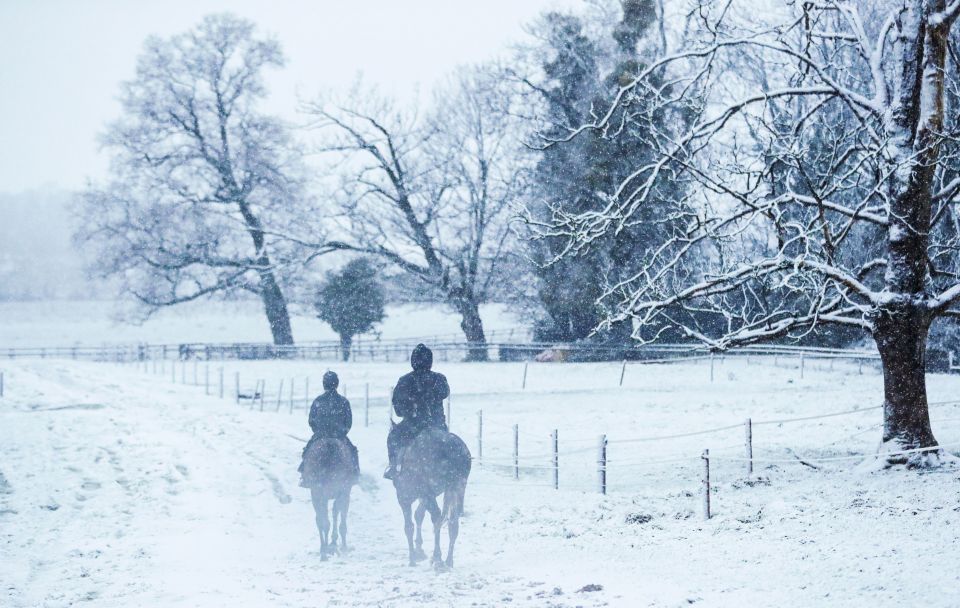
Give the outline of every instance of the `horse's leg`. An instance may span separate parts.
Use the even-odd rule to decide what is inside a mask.
[[[404,530],[408,542],[409,558],[409,565],[414,566],[416,562],[415,557],[413,537],[414,529],[414,524],[412,512],[412,501],[400,500],[400,504],[404,518]]]
[[[415,512],[416,532],[416,546],[415,553],[418,560],[427,558],[423,550],[422,526],[426,512],[426,506],[424,502],[420,501]]]
[[[348,486],[338,501],[340,504],[339,510],[340,514],[340,520],[339,527],[341,548],[345,551],[347,550],[346,535],[347,537],[347,520],[350,503],[350,487]]]
[[[330,523],[329,516],[328,497],[324,495],[321,499],[321,512],[320,516],[322,544],[321,549],[321,560],[325,561],[332,552],[329,541],[330,537]]]
[[[453,492],[444,495],[444,505],[446,510],[448,496],[455,499],[456,503],[450,505],[448,512],[448,534],[449,540],[448,553],[446,563],[447,567],[453,567],[454,546],[458,536],[459,528],[459,520],[463,510],[465,495],[466,481],[462,481]]]
[[[321,560],[327,560],[327,533],[329,525],[327,518],[327,501],[318,488],[311,488],[311,498],[315,512],[316,525],[321,538]]]
[[[446,563],[447,567],[453,567],[454,546],[459,532],[459,520],[460,516],[459,512],[454,512],[449,515],[448,526],[448,535],[449,539],[448,552]]]
[[[331,527],[329,547],[331,554],[337,554],[338,538],[338,519],[340,518],[341,504],[339,496],[337,495],[332,499],[331,514]]]
[[[425,501],[427,509],[430,513],[434,530],[434,547],[432,561],[436,566],[442,563],[442,559],[440,545],[440,537],[442,525],[442,514],[435,497],[432,497]]]

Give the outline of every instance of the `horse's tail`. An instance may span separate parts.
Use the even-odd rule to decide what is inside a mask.
[[[453,517],[459,518],[463,514],[464,508],[465,493],[467,480],[464,478],[456,481],[452,487],[448,487],[444,493],[444,500],[441,521],[441,525],[447,522]]]
[[[457,435],[445,432],[447,449],[444,461],[444,476],[445,480],[444,503],[443,511],[441,520],[445,522],[454,517],[458,518],[463,515],[466,485],[471,469],[471,455],[465,443]]]
[[[311,442],[304,451],[301,469],[301,484],[305,487],[312,487],[343,479],[352,478],[353,466],[353,457],[349,444],[344,440],[329,438],[321,438]]]
[[[346,452],[346,447],[342,442],[337,440],[328,439],[320,442],[317,455],[316,462],[318,475],[320,479],[326,479],[336,474],[339,469],[343,467],[345,462],[349,462],[349,456]]]

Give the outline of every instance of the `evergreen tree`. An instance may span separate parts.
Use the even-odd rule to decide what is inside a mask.
[[[604,109],[618,89],[647,67],[638,46],[658,19],[652,0],[622,0],[622,20],[613,27],[607,27],[604,39],[591,40],[585,22],[577,16],[554,13],[545,14],[542,23],[544,85],[535,85],[545,104],[548,127],[540,131],[545,140],[562,139],[573,129],[593,121],[596,113]],[[562,240],[544,239],[535,246],[534,259],[542,264],[540,299],[550,319],[538,329],[539,340],[582,340],[605,321],[606,311],[598,304],[608,286],[628,279],[641,265],[650,245],[672,229],[671,220],[660,215],[658,201],[652,200],[636,214],[637,220],[623,230],[595,241],[586,255],[567,257],[547,265],[566,245]],[[577,214],[605,208],[618,185],[638,166],[646,165],[654,155],[643,142],[668,117],[645,110],[645,100],[638,95],[628,107],[618,107],[611,122],[620,125],[616,138],[600,130],[588,131],[561,145],[545,146],[535,172],[536,192],[543,200],[533,212],[539,219],[558,212]],[[599,332],[597,341],[624,344],[631,340],[632,328],[628,323],[610,323]],[[663,182],[656,187],[663,199],[683,196],[683,185]],[[683,122],[683,116],[672,116],[675,121]]]
[[[340,336],[343,360],[349,360],[353,336],[369,331],[384,319],[385,290],[377,275],[377,269],[366,259],[358,258],[351,261],[338,272],[328,272],[325,284],[319,289],[315,303],[315,309],[319,318],[329,324]]]

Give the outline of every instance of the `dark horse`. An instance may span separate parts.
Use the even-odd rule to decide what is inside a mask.
[[[325,438],[314,441],[305,452],[303,463],[303,485],[310,489],[313,506],[316,514],[316,522],[321,538],[321,560],[326,561],[328,556],[337,552],[338,536],[339,531],[340,550],[346,551],[347,518],[349,507],[351,489],[356,480],[353,464],[352,452],[346,442],[340,439]],[[333,518],[331,535],[331,522],[328,516],[328,502],[333,500]]]
[[[454,547],[459,531],[459,520],[462,515],[466,485],[471,468],[471,455],[466,445],[458,436],[440,429],[428,429],[419,433],[399,456],[400,469],[394,481],[398,500],[404,516],[404,528],[408,542],[410,566],[426,557],[422,547],[422,525],[425,512],[430,513],[434,529],[434,547],[432,562],[437,568],[452,567]],[[440,545],[440,532],[444,522],[448,523],[449,543],[446,561],[442,560]],[[414,519],[411,507],[414,501],[419,501],[416,513],[416,547],[414,543]],[[436,499],[441,493],[444,497],[442,513]]]

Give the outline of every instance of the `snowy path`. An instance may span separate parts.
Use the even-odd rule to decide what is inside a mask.
[[[553,586],[526,580],[484,564],[483,554],[475,549],[479,529],[469,517],[464,521],[457,571],[439,576],[427,567],[408,568],[401,517],[390,486],[367,474],[354,492],[348,539],[354,551],[321,565],[318,540],[306,491],[295,485],[300,444],[287,435],[286,418],[239,410],[196,395],[196,390],[164,386],[111,367],[53,365],[20,367],[16,382],[33,388],[32,398],[5,401],[2,417],[2,470],[10,484],[2,504],[4,552],[15,557],[2,562],[4,589],[12,606],[71,606],[84,601],[106,606],[408,605],[423,602],[433,605],[494,605],[552,592]],[[373,434],[359,436],[365,472],[383,470]],[[590,598],[578,597],[575,605],[594,605]],[[569,605],[560,598],[553,605]]]
[[[203,389],[173,385],[126,368],[97,364],[40,361],[7,365],[8,394],[0,403],[0,600],[3,607],[108,606],[595,606],[892,605],[957,606],[960,576],[952,565],[960,556],[960,473],[950,468],[928,474],[900,471],[870,475],[839,466],[816,471],[800,466],[760,467],[758,480],[746,485],[739,471],[717,470],[716,518],[700,522],[696,483],[665,468],[619,482],[633,490],[609,496],[529,487],[479,469],[470,479],[455,571],[438,575],[427,567],[407,568],[401,518],[391,488],[376,476],[383,467],[383,425],[353,431],[366,475],[354,492],[348,539],[354,551],[324,564],[319,561],[317,535],[306,491],[296,486],[300,441],[307,433],[302,410],[295,415],[254,412],[201,394]],[[687,418],[704,414],[703,404],[660,406],[653,400],[649,406],[624,408],[624,430],[645,416]],[[790,438],[791,445],[816,445],[851,432],[838,420]],[[938,390],[957,390],[953,379],[936,379]],[[604,404],[578,401],[585,417]],[[551,397],[543,402],[544,410],[561,406]],[[591,583],[603,590],[578,592]],[[838,401],[827,406],[841,409],[851,404]]]

